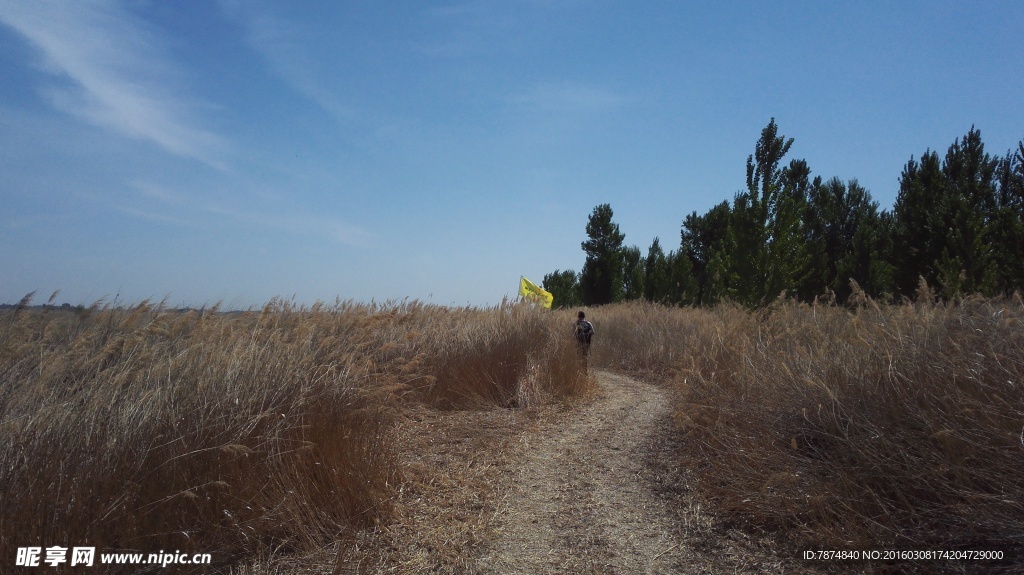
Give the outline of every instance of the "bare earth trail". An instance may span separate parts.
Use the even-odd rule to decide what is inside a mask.
[[[521,436],[523,458],[512,471],[496,520],[492,547],[479,559],[480,573],[538,574],[557,573],[678,573],[683,568],[685,549],[677,529],[677,522],[653,492],[649,454],[663,431],[671,407],[665,390],[622,375],[598,371],[596,377],[601,396],[590,404]]]
[[[672,422],[670,391],[617,373],[594,371],[598,394],[584,403],[530,410],[492,410],[425,414],[403,428],[401,441],[407,478],[397,503],[397,519],[378,532],[366,533],[337,558],[334,574],[363,573],[402,575],[445,573],[464,575],[547,574],[805,573],[801,566],[771,558],[770,545],[735,530],[714,527],[714,520],[693,493],[691,476],[678,466],[678,438]]]

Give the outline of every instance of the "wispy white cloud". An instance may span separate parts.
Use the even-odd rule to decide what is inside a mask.
[[[549,112],[570,113],[591,113],[608,111],[618,108],[626,103],[626,98],[618,93],[603,88],[568,82],[560,83],[544,83],[510,97],[513,104],[526,108]]]
[[[308,38],[287,21],[255,2],[234,0],[221,0],[220,4],[225,14],[243,27],[248,45],[265,59],[273,73],[280,77],[297,92],[322,109],[339,122],[349,122],[359,118],[359,113],[324,85],[318,77],[319,73],[312,47],[307,44]]]
[[[234,216],[265,228],[276,229],[295,235],[305,235],[312,234],[353,247],[364,248],[370,246],[371,234],[361,227],[351,225],[340,220],[326,215],[308,214],[277,215],[269,216],[262,214],[249,214],[241,213]]]
[[[166,49],[166,42],[143,22],[125,10],[114,0],[77,0],[73,2],[0,0],[0,21],[26,37],[44,55],[39,67],[51,75],[69,81],[56,83],[40,90],[55,107],[85,121],[131,137],[152,142],[172,154],[192,158],[221,169],[221,158],[228,145],[221,137],[201,127],[193,112],[195,104],[179,94],[180,75]]]
[[[145,209],[131,203],[115,206],[117,210],[131,216],[181,225],[195,225],[195,214],[200,213],[217,218],[225,218],[238,224],[273,231],[283,232],[291,235],[317,237],[360,248],[369,247],[374,235],[362,227],[350,224],[330,215],[296,211],[266,210],[260,211],[213,203],[207,199],[200,199],[148,182],[139,181],[131,184],[143,199],[149,200],[152,205]]]
[[[189,224],[187,221],[162,213],[148,211],[130,206],[115,206],[116,210],[127,215],[138,218],[181,226],[185,226]]]

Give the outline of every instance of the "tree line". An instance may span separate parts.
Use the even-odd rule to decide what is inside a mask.
[[[595,305],[639,299],[673,305],[712,305],[728,299],[753,308],[768,304],[782,295],[808,302],[822,296],[846,303],[857,287],[870,297],[887,301],[913,297],[922,281],[945,297],[1007,294],[1024,289],[1024,140],[1001,157],[986,153],[980,132],[973,127],[949,147],[944,157],[929,149],[917,160],[912,155],[901,172],[898,195],[892,210],[884,210],[856,180],[811,178],[811,169],[803,158],[784,162],[794,140],[780,135],[774,119],[765,127],[746,163],[746,188],[699,216],[696,211],[683,218],[678,248],[666,251],[656,236],[645,254],[636,246],[627,246],[609,204],[595,206],[586,224],[585,259],[581,271],[557,270],[544,276],[543,287],[554,295],[555,307]]]

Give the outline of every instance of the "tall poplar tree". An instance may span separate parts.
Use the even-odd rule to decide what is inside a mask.
[[[644,258],[639,248],[635,246],[624,247],[622,251],[623,261],[623,289],[622,298],[626,301],[632,301],[644,298],[645,263]]]
[[[600,305],[620,301],[622,297],[623,283],[623,254],[622,247],[625,236],[619,230],[619,226],[612,221],[613,213],[610,204],[602,204],[595,207],[587,222],[586,231],[589,239],[580,245],[587,255],[580,276],[581,295],[584,305]]]
[[[665,303],[669,294],[670,272],[665,254],[660,244],[659,238],[655,237],[649,249],[645,262],[644,291],[644,298],[650,302]]]
[[[732,216],[732,246],[730,257],[735,285],[730,286],[731,296],[752,308],[769,303],[785,291],[794,293],[807,274],[809,262],[803,240],[801,219],[810,171],[803,160],[793,160],[787,168],[778,167],[794,141],[778,135],[774,119],[764,129],[752,155],[747,160],[747,189],[734,197]]]

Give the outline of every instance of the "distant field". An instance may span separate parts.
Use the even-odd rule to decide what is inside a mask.
[[[0,311],[0,558],[9,566],[19,546],[92,545],[99,549],[211,553],[221,567],[271,553],[307,552],[396,520],[396,494],[404,482],[396,425],[427,412],[478,411],[574,403],[593,389],[568,335],[573,313],[506,304],[492,308],[447,308],[412,302],[368,306],[346,302],[304,308],[277,299],[259,310],[226,314],[216,310],[170,310],[146,303],[129,308],[9,308]],[[696,493],[722,524],[772,534],[790,555],[801,549],[997,549],[1024,554],[1024,305],[1020,298],[933,303],[926,292],[916,304],[880,306],[864,297],[853,307],[780,303],[755,313],[729,304],[707,310],[624,303],[587,310],[597,329],[592,361],[600,367],[630,372],[671,389],[680,448],[675,457],[695,480]]]

